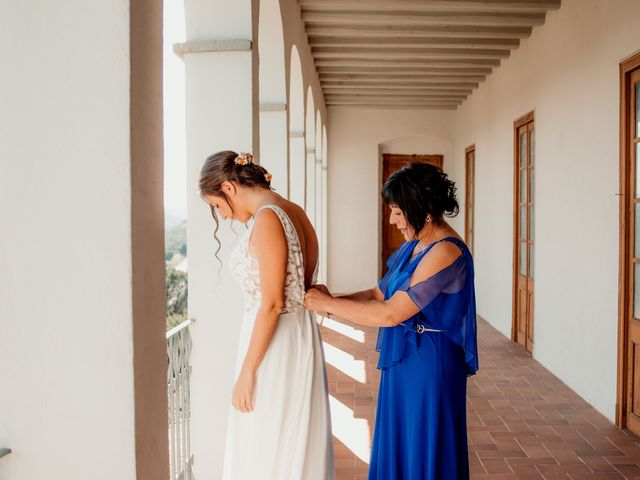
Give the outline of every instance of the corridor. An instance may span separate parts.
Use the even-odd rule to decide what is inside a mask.
[[[536,361],[520,346],[510,341],[480,318],[478,337],[480,353],[480,371],[468,383],[468,419],[471,479],[513,480],[590,479],[596,480],[640,479],[640,440],[626,431],[617,428]],[[356,328],[331,320],[325,320],[322,329],[327,359],[327,368],[332,404],[337,480],[362,480],[367,478],[368,459],[363,451],[364,432],[372,436],[379,378],[375,348],[376,328]]]

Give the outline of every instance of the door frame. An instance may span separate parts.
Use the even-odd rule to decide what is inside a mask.
[[[513,214],[512,218],[513,224],[513,231],[512,235],[513,247],[512,257],[513,261],[512,268],[512,322],[511,337],[512,341],[517,342],[517,311],[518,277],[519,269],[518,258],[519,226],[517,219],[519,204],[519,199],[517,187],[519,179],[518,148],[518,129],[523,125],[536,120],[535,119],[534,109],[528,113],[515,120],[513,126],[514,149],[513,164],[514,169],[513,176]]]
[[[475,183],[476,169],[476,164],[475,160],[476,148],[475,143],[465,148],[465,204],[464,208],[465,224],[465,236],[464,238],[474,258],[475,258],[475,250],[474,248],[476,235],[475,226],[475,214],[476,210],[475,199],[476,187]],[[471,179],[469,175],[469,163],[468,158],[470,152],[473,152],[473,165],[471,175]],[[473,209],[471,217],[468,213],[469,201],[471,199],[471,205]],[[468,237],[469,227],[471,227],[472,238],[470,243]],[[470,183],[472,186],[472,191],[470,196],[469,185]]]
[[[630,136],[629,126],[631,113],[628,107],[628,101],[630,93],[630,81],[631,73],[640,67],[640,51],[631,55],[620,62],[620,111],[619,142],[620,158],[619,169],[620,173],[619,194],[619,246],[618,311],[618,341],[617,364],[617,393],[615,413],[616,425],[622,428],[627,426],[626,414],[628,402],[627,372],[628,368],[628,314],[632,293],[628,293],[632,287],[629,276],[628,256],[631,248],[629,240],[630,226],[627,221],[630,215],[629,206],[629,199],[632,194],[630,190],[630,159],[631,153],[628,147]]]
[[[387,158],[392,157],[409,157],[413,160],[421,158],[425,158],[434,159],[440,162],[440,167],[444,172],[444,154],[403,154],[397,153],[379,152],[379,169],[378,192],[381,192],[384,182],[384,169]],[[379,206],[378,210],[379,214],[378,224],[379,228],[378,237],[378,278],[382,277],[386,260],[383,256],[384,252],[384,234],[387,220],[387,216],[385,212],[385,206],[379,194],[378,199]]]

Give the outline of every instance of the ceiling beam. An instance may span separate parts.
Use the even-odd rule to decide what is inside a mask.
[[[416,80],[420,80],[432,82],[471,82],[475,83],[482,82],[486,77],[482,75],[478,76],[463,76],[451,75],[447,76],[437,75],[429,75],[421,73],[398,75],[387,75],[385,71],[385,74],[381,73],[373,75],[363,74],[320,74],[319,76],[321,81],[331,81],[370,80],[374,78],[380,81]]]
[[[310,36],[309,40],[312,47],[338,47],[342,48],[349,47],[399,47],[407,49],[411,49],[428,47],[451,48],[456,48],[463,47],[471,49],[484,49],[488,48],[499,49],[511,49],[519,47],[519,41],[517,38],[511,39],[505,39],[481,38],[483,39],[435,37],[431,38],[417,37],[378,37],[374,36],[357,38],[353,37],[314,37]]]
[[[327,107],[340,107],[363,108],[395,109],[408,110],[418,109],[423,110],[456,110],[458,105],[440,105],[418,104],[411,103],[409,104],[397,104],[393,105],[385,104],[361,104],[348,102],[350,103],[343,103],[327,104]]]
[[[356,97],[344,96],[342,97],[329,97],[325,100],[329,103],[334,103],[346,101],[368,103],[404,103],[417,102],[435,104],[457,104],[462,102],[462,99],[433,99],[408,96],[402,97]]]
[[[516,38],[521,39],[528,38],[532,32],[532,27],[505,27],[469,25],[461,26],[438,26],[416,25],[395,25],[391,24],[379,25],[345,24],[337,26],[328,26],[323,24],[307,23],[306,31],[309,37],[338,36],[348,37],[375,36],[396,36],[428,38],[433,37],[476,38]]]
[[[382,69],[387,68],[411,68],[416,67],[420,68],[429,67],[437,67],[441,68],[452,67],[462,68],[483,66],[484,67],[497,67],[500,63],[500,59],[480,59],[476,58],[456,59],[397,59],[342,59],[338,60],[324,59],[315,59],[315,63],[317,68],[329,66],[332,67],[362,67]]]
[[[381,104],[401,104],[399,103],[410,104],[412,103],[417,104],[444,105],[460,105],[465,99],[456,100],[458,99],[449,100],[445,99],[433,99],[417,97],[395,97],[391,98],[387,97],[342,97],[338,98],[325,98],[325,104],[353,103],[368,104],[374,103]]]
[[[386,89],[382,88],[376,89],[330,89],[328,88],[323,90],[324,96],[338,96],[342,95],[361,96],[416,96],[438,98],[463,99],[468,96],[464,93],[460,93],[456,91],[452,92],[424,89]]]
[[[327,89],[331,89],[335,90],[340,89],[377,89],[408,90],[429,90],[433,92],[460,94],[469,94],[474,90],[471,88],[466,88],[446,87],[426,85],[396,85],[384,84],[371,83],[367,84],[334,85],[322,85],[323,92]]]
[[[445,48],[433,48],[409,49],[394,47],[355,47],[351,48],[329,47],[311,47],[312,55],[317,59],[324,59],[331,58],[336,59],[353,58],[408,59],[422,58],[427,59],[466,59],[470,58],[485,59],[495,59],[508,58],[510,50],[491,49]]]
[[[382,71],[385,75],[403,76],[408,75],[453,75],[461,77],[485,76],[491,73],[492,68],[445,68],[423,67],[411,67],[407,68],[399,68],[389,69]],[[366,74],[371,75],[377,75],[381,73],[381,68],[367,67],[318,67],[317,71],[319,75],[362,75]]]
[[[384,86],[396,88],[409,87],[425,87],[434,88],[457,89],[463,89],[467,90],[475,88],[478,86],[478,82],[434,82],[415,80],[401,80],[389,81],[379,80],[375,77],[368,80],[346,81],[339,81],[325,80],[321,81],[321,86],[364,86],[368,85],[373,86]]]
[[[376,97],[413,97],[456,100],[460,100],[466,98],[467,94],[446,94],[430,92],[424,93],[420,90],[386,90],[388,91],[370,90],[370,91],[354,89],[355,90],[347,90],[325,91],[324,93],[326,97],[336,98],[337,97]]]
[[[395,12],[377,12],[352,10],[315,12],[302,10],[302,18],[305,23],[310,23],[334,26],[357,23],[371,25],[379,25],[400,24],[418,26],[426,25],[445,26],[479,25],[484,26],[516,26],[525,27],[538,26],[544,24],[545,14],[508,14],[479,12],[466,14],[457,12],[430,13],[401,11]]]
[[[420,0],[395,0],[391,1],[385,0],[297,0],[301,7],[306,10],[324,11],[329,10],[356,10],[361,9],[381,11],[408,10],[437,12],[448,11],[474,12],[479,10],[488,11],[518,13],[543,13],[548,10],[557,10],[560,6],[560,0],[532,0],[528,1],[518,0],[432,0],[428,1]]]

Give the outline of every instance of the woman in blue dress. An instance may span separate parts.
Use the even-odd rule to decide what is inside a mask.
[[[320,285],[307,291],[305,303],[309,309],[363,325],[380,327],[377,348],[380,353],[378,367],[382,370],[368,480],[456,480],[469,478],[466,417],[466,394],[467,378],[478,370],[473,259],[464,242],[443,217],[458,214],[455,185],[439,168],[426,164],[412,164],[391,175],[382,190],[383,201],[392,208],[389,221],[401,231],[406,241],[387,261],[388,271],[376,288],[334,298],[324,286]]]

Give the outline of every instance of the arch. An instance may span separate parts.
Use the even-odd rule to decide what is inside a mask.
[[[259,161],[273,176],[272,185],[276,191],[286,197],[288,196],[288,179],[287,156],[288,152],[286,103],[287,99],[286,82],[284,32],[279,0],[262,0],[260,4],[258,29],[259,81],[259,99],[260,111],[259,115],[260,149]]]
[[[260,104],[286,104],[285,53],[283,25],[279,0],[260,0],[259,19],[258,49],[259,59],[259,92]]]
[[[301,62],[297,47],[293,45],[291,50],[290,69],[289,102],[289,199],[303,207],[305,206],[305,184],[306,180],[305,167],[306,149],[305,140],[304,89]]]

